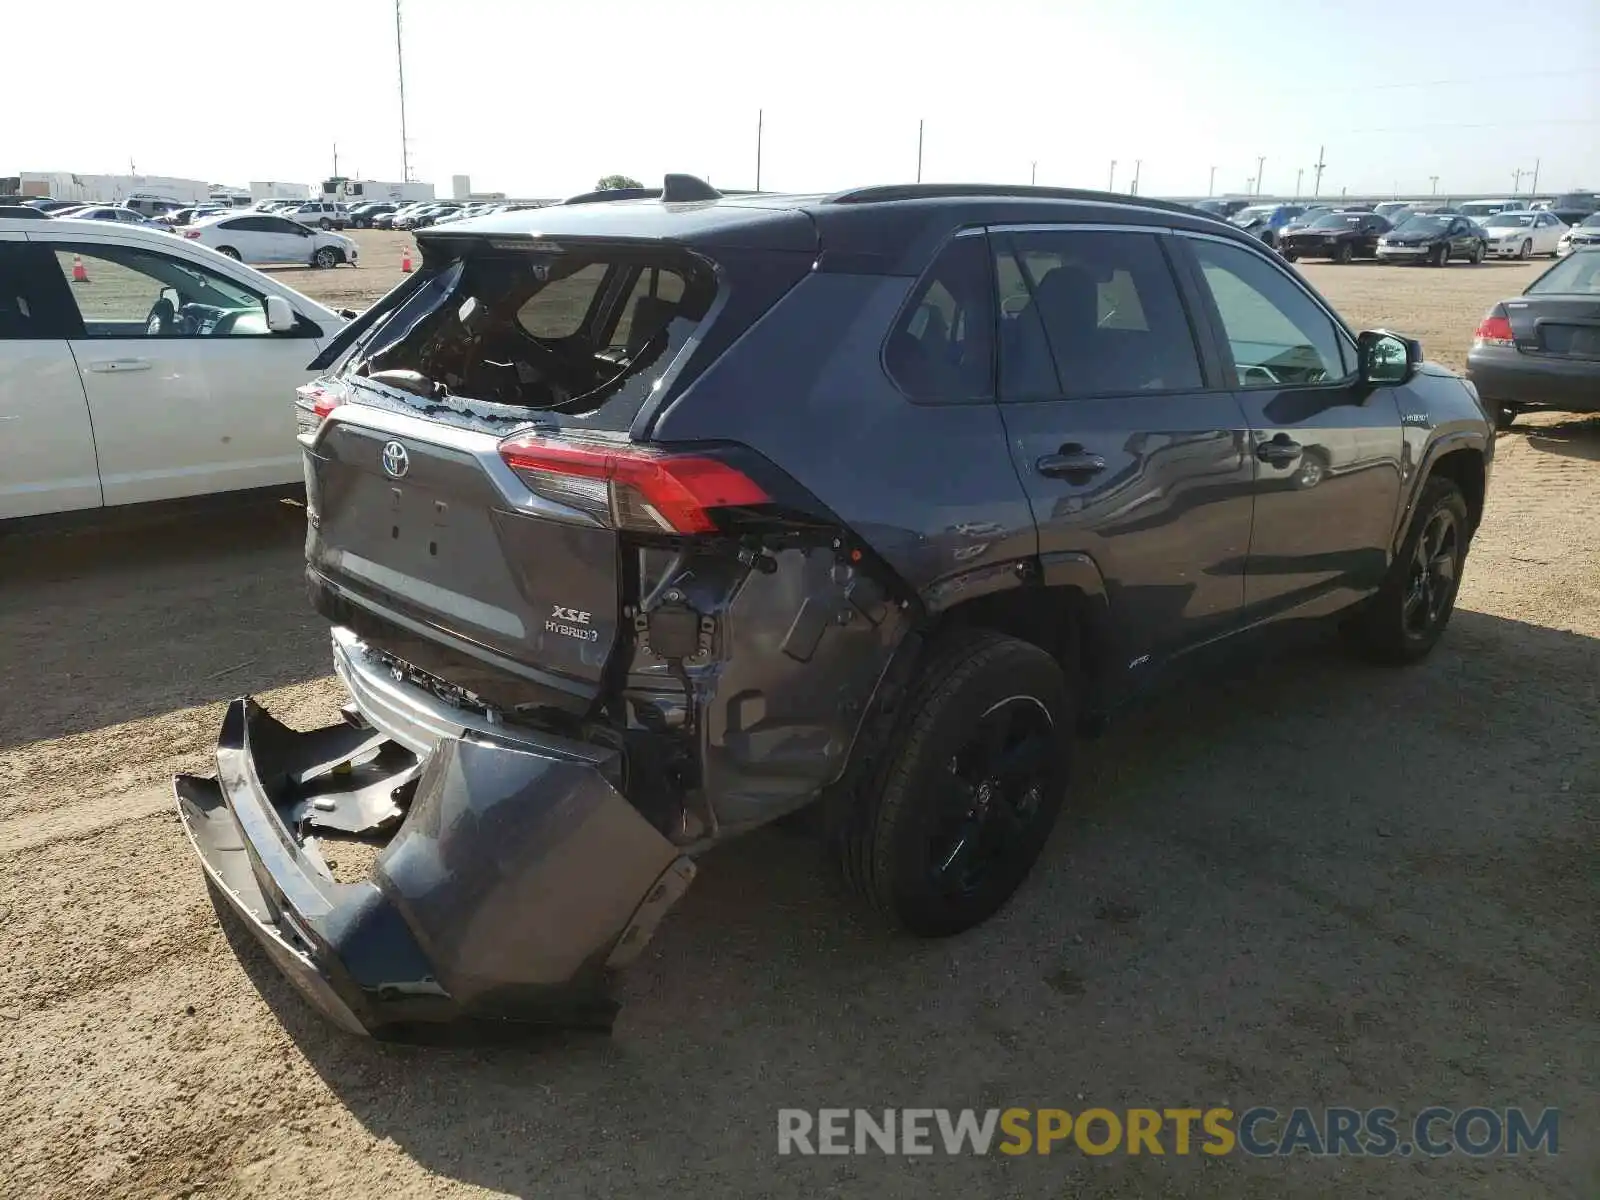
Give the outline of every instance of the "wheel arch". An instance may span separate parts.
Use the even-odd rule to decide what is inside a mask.
[[[1481,518],[1486,498],[1488,468],[1485,437],[1475,433],[1463,432],[1443,437],[1432,444],[1426,452],[1394,531],[1393,548],[1397,553],[1404,539],[1418,500],[1429,479],[1438,476],[1449,478],[1461,489],[1467,504],[1471,532],[1475,533]]]

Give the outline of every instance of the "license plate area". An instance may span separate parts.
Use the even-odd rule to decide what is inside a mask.
[[[1539,325],[1541,348],[1547,353],[1557,356],[1590,359],[1600,359],[1600,325],[1583,325],[1546,322]]]

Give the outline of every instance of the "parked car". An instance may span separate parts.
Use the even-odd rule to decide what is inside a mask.
[[[1600,244],[1577,249],[1560,259],[1516,297],[1496,304],[1478,325],[1468,357],[1468,374],[1502,430],[1509,427],[1520,412],[1540,408],[1585,413],[1600,412]]]
[[[309,377],[306,365],[344,323],[338,315],[263,275],[171,235],[111,221],[0,219],[0,423],[7,445],[26,451],[0,455],[0,521],[65,512],[288,484],[302,477],[293,421],[281,399]],[[85,281],[72,282],[79,265]]]
[[[357,264],[358,248],[353,239],[341,234],[324,231],[277,214],[244,212],[237,214],[224,214],[195,222],[181,231],[184,238],[210,247],[231,258],[253,264],[307,264],[330,269],[343,263]]]
[[[1379,239],[1393,228],[1388,221],[1374,213],[1358,212],[1339,212],[1319,216],[1307,227],[1286,232],[1281,236],[1279,248],[1286,260],[1293,261],[1302,258],[1328,258],[1341,263],[1348,263],[1357,257],[1376,258]]]
[[[49,215],[55,219],[85,220],[115,222],[127,225],[158,231],[165,232],[164,228],[131,209],[117,205],[95,205],[91,204],[57,211]]]
[[[1278,231],[1280,243],[1285,235],[1307,227],[1314,221],[1326,214],[1336,211],[1331,205],[1323,204],[1312,204],[1306,206],[1302,212],[1286,221]]]
[[[1193,206],[1196,210],[1221,219],[1228,219],[1250,203],[1247,199],[1233,198],[1209,198],[1195,202]]]
[[[373,228],[376,218],[396,211],[397,205],[386,202],[368,202],[353,206],[349,213],[349,225],[354,228]]]
[[[1186,650],[1288,617],[1339,615],[1363,651],[1393,663],[1421,659],[1443,633],[1486,490],[1494,433],[1472,390],[1403,337],[1354,331],[1260,240],[1177,204],[1051,189],[908,185],[745,203],[681,175],[641,199],[600,198],[423,231],[420,269],[322,351],[298,404],[306,454],[309,592],[333,625],[335,669],[353,696],[348,724],[295,733],[249,699],[230,705],[218,743],[219,778],[179,777],[179,813],[211,883],[299,988],[345,1027],[385,1036],[451,1020],[610,1022],[604,979],[639,952],[709,846],[816,801],[847,878],[888,921],[919,935],[953,935],[1005,905],[1040,853],[1066,792],[1070,735]],[[315,843],[330,829],[387,844],[366,879],[335,881]],[[1299,482],[1324,446],[1330,462],[1367,464]]]
[[[0,218],[44,220],[50,219],[48,214],[30,206],[0,203]]]
[[[459,202],[445,201],[428,204],[404,214],[397,214],[392,228],[403,230],[412,230],[424,228],[434,223],[440,216],[458,211],[462,206]]]
[[[279,215],[302,224],[314,226],[323,230],[342,230],[349,223],[348,207],[344,203],[324,201],[311,201],[284,208]]]
[[[1275,247],[1281,230],[1290,220],[1304,212],[1304,206],[1279,204],[1262,204],[1249,206],[1238,211],[1230,220],[1233,225],[1248,232],[1270,247]]]
[[[1525,209],[1525,202],[1513,199],[1499,199],[1462,202],[1456,208],[1460,214],[1481,222],[1494,215],[1504,211]]]
[[[431,200],[427,202],[411,202],[400,206],[391,213],[378,215],[373,222],[375,228],[384,229],[393,229],[395,221],[433,203]]]
[[[1392,224],[1397,224],[1406,216],[1415,210],[1413,203],[1409,202],[1390,201],[1378,203],[1373,210],[1375,214],[1384,218]]]
[[[1589,246],[1600,245],[1600,213],[1584,219],[1580,224],[1566,228],[1558,244],[1558,255],[1564,255],[1574,250]]]
[[[32,198],[20,202],[26,206],[37,209],[48,214],[54,214],[63,210],[80,206],[80,202],[49,198]]]
[[[154,223],[169,228],[180,228],[200,219],[232,211],[230,206],[212,204],[208,205],[182,208],[155,218]]]
[[[1488,253],[1496,257],[1526,259],[1536,255],[1547,254],[1554,258],[1558,253],[1560,241],[1567,228],[1549,211],[1505,210],[1488,218],[1484,223],[1488,244]]]
[[[1487,254],[1487,234],[1470,219],[1458,214],[1432,213],[1413,215],[1381,237],[1376,248],[1379,260],[1417,262],[1442,267],[1453,259],[1463,259],[1480,264]]]
[[[1592,192],[1577,191],[1556,196],[1549,206],[1549,210],[1565,224],[1572,226],[1584,221],[1588,217],[1600,211],[1600,199]]]

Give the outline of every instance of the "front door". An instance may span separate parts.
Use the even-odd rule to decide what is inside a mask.
[[[1168,655],[1224,632],[1240,618],[1251,521],[1253,469],[1244,414],[1209,353],[1203,356],[1177,285],[1161,233],[1063,227],[998,229],[989,232],[1001,308],[999,393],[1014,464],[1032,505],[1046,568],[1054,554],[1083,553],[1093,558],[1106,582],[1112,612],[1119,620],[1117,653],[1125,666]]]
[[[1403,442],[1395,388],[1370,388],[1359,383],[1354,342],[1300,281],[1268,255],[1230,241],[1187,235],[1176,243],[1192,255],[1202,311],[1213,327],[1250,430],[1256,497],[1244,602],[1253,621],[1312,604],[1331,611],[1376,587],[1384,574],[1400,494]]]
[[[262,297],[231,279],[184,258],[121,242],[50,242],[61,287],[69,293],[77,321],[69,343],[87,399],[94,430],[104,504],[118,505],[291,483],[302,475],[293,414],[294,388],[311,377],[305,367],[318,351],[314,327],[276,336],[267,331]],[[82,261],[88,281],[71,282],[75,258]]]
[[[52,276],[57,270],[54,259],[19,233],[0,233],[0,520],[96,507],[102,502],[89,410],[68,343],[69,319]]]

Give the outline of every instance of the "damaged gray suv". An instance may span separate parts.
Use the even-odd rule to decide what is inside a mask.
[[[451,1024],[609,1023],[608,975],[638,954],[710,845],[814,803],[850,883],[894,925],[927,936],[971,928],[1005,904],[1038,857],[1066,793],[1072,737],[1186,651],[1288,619],[1337,616],[1358,647],[1391,663],[1421,658],[1443,632],[1486,494],[1494,431],[1469,384],[1423,361],[1418,344],[1382,331],[1354,334],[1296,273],[1251,237],[1177,205],[1098,193],[990,187],[885,186],[826,196],[722,195],[692,177],[670,176],[661,190],[612,193],[425,230],[421,270],[343,332],[298,398],[308,491],[307,575],[312,603],[332,622],[334,668],[351,695],[343,725],[292,732],[250,699],[232,704],[220,736],[217,779],[178,778],[179,809],[212,884],[307,997],[349,1029],[401,1039]],[[381,846],[365,877],[338,879],[328,860],[344,838]]]

